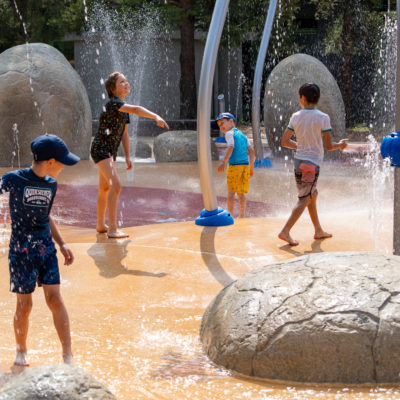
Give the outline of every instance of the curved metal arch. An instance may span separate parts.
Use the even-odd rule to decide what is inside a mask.
[[[212,86],[218,50],[221,37],[229,5],[229,0],[217,0],[214,9],[204,51],[200,76],[198,102],[197,114],[198,146],[198,155],[200,176],[200,180],[205,210],[211,212],[218,209],[212,172],[212,168],[210,142],[210,129]],[[260,94],[263,66],[271,32],[276,9],[277,0],[271,0],[270,3],[256,68],[255,83],[253,87],[253,123],[256,121],[258,128],[253,126],[253,135],[256,151],[261,159],[263,158],[263,152],[259,127]],[[254,105],[258,106],[258,116],[254,118]]]
[[[205,210],[209,211],[213,211],[217,209],[217,201],[214,186],[212,171],[210,140],[211,103],[212,93],[212,86],[218,49],[224,25],[229,4],[229,0],[217,0],[214,9],[210,26],[207,37],[202,63],[199,88],[197,115],[198,145],[198,155],[200,175],[200,180]]]
[[[256,160],[263,160],[263,151],[260,128],[260,97],[262,82],[263,69],[269,42],[274,20],[278,0],[270,0],[268,12],[258,55],[254,77],[252,96],[252,124],[253,142],[255,150]]]

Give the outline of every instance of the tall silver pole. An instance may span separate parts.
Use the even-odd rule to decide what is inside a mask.
[[[200,180],[205,210],[212,211],[217,209],[217,201],[214,186],[212,170],[210,139],[211,102],[212,90],[212,85],[219,44],[229,4],[229,0],[217,0],[215,5],[206,43],[203,57],[200,77],[197,116],[198,142],[198,155],[200,174]]]
[[[400,168],[396,167],[394,173],[395,177],[394,182],[394,207],[393,224],[394,222],[393,231],[393,253],[396,255],[400,255]],[[400,0],[397,0],[397,58],[396,81],[396,122],[395,131],[400,133],[400,59],[399,61],[400,53]]]
[[[263,149],[260,128],[260,97],[264,64],[269,42],[271,32],[275,15],[277,0],[270,0],[267,18],[264,29],[257,60],[253,84],[252,101],[252,129],[256,160],[263,160]]]

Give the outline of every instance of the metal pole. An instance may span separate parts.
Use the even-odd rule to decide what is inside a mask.
[[[256,160],[260,161],[263,160],[263,149],[260,128],[260,95],[262,83],[262,77],[265,59],[268,47],[271,32],[275,15],[277,0],[270,0],[267,18],[265,25],[257,61],[254,78],[252,97],[252,125],[253,141],[255,150]]]
[[[394,199],[393,230],[393,254],[400,255],[400,168],[396,167],[394,173]],[[396,80],[396,122],[395,131],[400,133],[400,62],[399,58],[400,54],[400,0],[397,0],[397,57]]]
[[[217,0],[214,10],[208,34],[203,57],[201,71],[199,86],[199,92],[197,114],[198,136],[198,155],[200,174],[200,180],[205,210],[209,211],[213,211],[217,209],[217,201],[214,186],[212,170],[210,139],[211,102],[212,90],[212,85],[219,44],[229,4],[229,0]]]
[[[225,112],[225,101],[224,96],[225,95],[221,94],[219,95],[218,96],[218,115]]]

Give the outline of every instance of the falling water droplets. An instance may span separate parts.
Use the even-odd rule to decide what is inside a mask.
[[[385,228],[383,221],[385,220],[384,215],[393,211],[393,169],[388,158],[382,160],[380,154],[380,145],[372,135],[368,135],[368,149],[363,166],[366,172],[368,184],[367,185],[366,201],[369,208],[369,217],[372,227],[371,235],[374,241],[374,251],[389,253],[389,249],[382,239]]]
[[[18,168],[20,168],[20,153],[19,136],[19,132],[18,128],[17,123],[14,123],[12,128],[13,132],[14,151],[12,151],[12,156],[11,165],[13,168],[14,159],[16,155],[17,157]]]

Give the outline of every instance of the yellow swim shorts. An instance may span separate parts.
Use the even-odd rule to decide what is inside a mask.
[[[248,193],[249,189],[250,173],[250,165],[230,165],[227,169],[227,179],[228,191],[241,194],[244,193]]]

